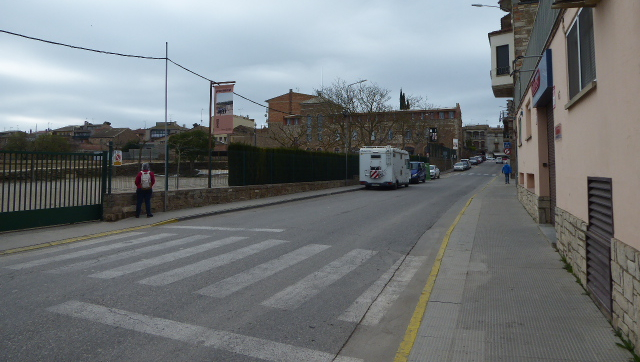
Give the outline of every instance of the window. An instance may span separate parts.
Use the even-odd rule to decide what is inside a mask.
[[[593,25],[593,14],[591,8],[583,8],[577,17],[575,22],[567,35],[568,70],[569,80],[569,96],[571,99],[592,82],[596,79],[595,56]]]
[[[449,118],[453,119],[454,117],[455,119],[455,113],[454,111],[450,111],[449,114]]]
[[[405,139],[410,140],[412,137],[412,132],[411,130],[407,130],[405,134]]]
[[[318,141],[322,141],[323,139],[323,131],[324,133],[323,124],[323,117],[322,115],[318,115],[318,126],[317,135]]]
[[[518,135],[518,139],[519,145],[522,145],[522,122],[523,112],[521,109],[518,119],[517,123]]]
[[[445,119],[445,112],[439,112],[439,119]]]
[[[532,114],[531,105],[528,101],[525,107],[526,112],[525,115],[525,140],[528,140],[532,138]]]
[[[390,130],[388,134],[388,139],[391,140],[393,139],[393,130]]]
[[[496,76],[503,75],[510,75],[509,54],[509,45],[496,46]]]

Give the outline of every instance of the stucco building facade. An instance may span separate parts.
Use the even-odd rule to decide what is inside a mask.
[[[554,225],[556,232],[558,250],[604,314],[609,317],[614,327],[640,351],[640,221],[637,210],[640,200],[638,181],[640,177],[640,159],[635,156],[640,150],[640,101],[640,42],[635,40],[640,32],[640,2],[636,0],[589,0],[579,1],[557,0],[540,0],[535,21],[522,64],[516,66],[516,77],[514,85],[514,113],[518,158],[518,196],[522,203],[536,221]]]

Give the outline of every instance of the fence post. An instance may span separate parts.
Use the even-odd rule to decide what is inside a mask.
[[[113,168],[113,141],[109,141],[109,145],[108,162],[107,166],[108,168],[108,183],[107,194],[111,194],[112,190],[112,186]]]
[[[102,169],[101,176],[102,180],[101,191],[101,195],[107,194],[108,165],[107,167],[108,161],[108,151],[103,151],[102,153],[101,151],[102,157],[101,156],[102,165]],[[101,203],[102,201],[102,196],[101,197]]]

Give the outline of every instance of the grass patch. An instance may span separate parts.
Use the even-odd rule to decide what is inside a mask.
[[[561,260],[564,265],[563,264],[563,269],[573,275],[577,283],[586,291],[585,287],[582,283],[579,277],[574,273],[572,265],[568,262],[565,256],[561,255]]]
[[[635,352],[635,347],[633,343],[629,340],[625,338],[619,330],[614,330],[615,335],[623,342],[621,343],[616,343],[617,346],[624,349],[629,351],[632,355],[632,361],[635,362],[640,362],[640,356],[638,356]]]

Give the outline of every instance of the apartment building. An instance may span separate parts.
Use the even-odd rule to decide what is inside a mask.
[[[518,159],[518,197],[534,219],[541,223],[551,223],[555,228],[559,253],[565,258],[602,312],[609,317],[615,329],[636,345],[636,352],[640,352],[640,241],[640,225],[636,208],[640,203],[638,184],[640,177],[640,161],[635,155],[640,152],[640,102],[640,43],[636,40],[640,32],[640,0],[541,0],[535,1],[536,14],[524,54],[514,55],[513,83],[514,127]],[[535,2],[512,0],[499,2],[503,8],[515,9]],[[515,32],[517,25],[512,10],[512,24]]]

